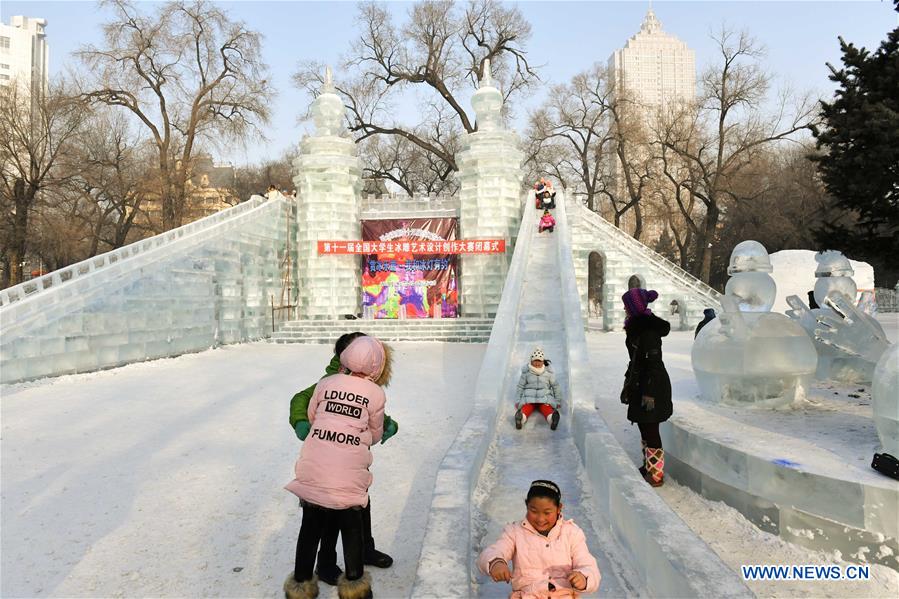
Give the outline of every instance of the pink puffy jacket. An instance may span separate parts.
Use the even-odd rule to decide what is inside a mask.
[[[556,224],[554,218],[550,215],[543,215],[539,221],[539,225],[541,228],[545,228],[553,226]]]
[[[595,592],[599,587],[601,576],[595,558],[590,554],[583,531],[571,520],[560,518],[546,537],[537,532],[527,520],[507,524],[498,541],[484,550],[478,558],[478,566],[482,572],[489,575],[489,563],[497,558],[514,562],[512,570],[512,599],[524,599],[558,597],[576,597],[580,594],[572,588],[566,577],[573,571],[579,571],[587,580],[586,593]],[[549,582],[555,587],[555,591],[549,591]]]
[[[295,466],[295,479],[284,487],[302,499],[314,504],[333,509],[343,509],[368,505],[368,489],[372,481],[372,476],[368,469],[372,462],[370,446],[382,438],[386,397],[381,387],[373,381],[386,382],[383,375],[389,371],[389,351],[375,337],[359,337],[351,343],[341,355],[341,364],[354,374],[336,374],[322,379],[318,384],[308,406],[308,417],[312,426]]]

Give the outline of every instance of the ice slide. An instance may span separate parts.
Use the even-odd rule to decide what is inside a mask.
[[[558,224],[554,233],[537,233],[537,214],[532,193],[526,202],[516,245],[490,341],[478,377],[472,414],[445,457],[439,472],[412,597],[507,597],[510,585],[494,582],[478,572],[474,562],[478,553],[497,538],[504,524],[524,517],[523,497],[532,479],[547,478],[558,482],[563,492],[564,515],[575,520],[586,533],[588,544],[603,573],[601,596],[750,596],[749,591],[723,563],[667,506],[643,480],[593,407],[595,393],[618,393],[617,389],[596,389],[590,370],[572,259],[571,244],[564,198],[554,212]],[[513,426],[514,400],[522,366],[536,346],[544,348],[563,390],[563,417],[557,430],[553,432],[539,414],[534,414],[520,431]]]

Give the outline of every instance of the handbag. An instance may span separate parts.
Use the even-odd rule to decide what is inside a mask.
[[[630,396],[634,390],[635,386],[637,383],[637,377],[633,374],[632,363],[630,361],[627,370],[626,370],[624,383],[620,395],[620,400],[622,404],[628,404]]]
[[[625,380],[620,395],[620,400],[622,404],[629,404],[630,396],[639,394],[639,377],[637,372],[637,368],[635,363],[640,354],[639,336],[633,353],[634,359],[630,360],[625,375]]]

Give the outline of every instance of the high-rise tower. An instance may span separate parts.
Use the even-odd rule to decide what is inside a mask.
[[[45,30],[47,23],[45,19],[20,16],[12,16],[9,25],[0,23],[0,85],[8,85],[13,81],[17,81],[28,89],[34,98],[42,96],[47,90],[49,70],[49,50]]]
[[[632,136],[648,137],[655,115],[677,103],[694,101],[696,93],[695,53],[684,42],[662,30],[661,23],[651,8],[647,12],[639,32],[630,38],[624,47],[613,52],[608,61],[608,70],[617,92],[635,101],[636,107],[627,111],[625,119],[631,126]],[[667,209],[659,199],[660,187],[653,192],[645,187],[640,202],[643,230],[640,240],[651,247],[659,238],[668,223]],[[613,190],[623,200],[627,195],[623,168],[617,157],[612,157]],[[635,213],[633,209],[624,214],[620,227],[632,234],[636,227]],[[631,161],[649,159],[645,151],[630,152]]]

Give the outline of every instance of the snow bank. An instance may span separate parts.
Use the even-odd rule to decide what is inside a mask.
[[[816,252],[811,250],[785,250],[769,254],[774,270],[771,275],[775,280],[777,287],[777,297],[772,312],[785,312],[789,307],[786,302],[786,296],[797,295],[807,304],[807,292],[813,289],[816,281],[814,274],[817,266],[815,259]],[[854,278],[859,291],[874,289],[874,269],[869,263],[849,259],[854,272]]]

